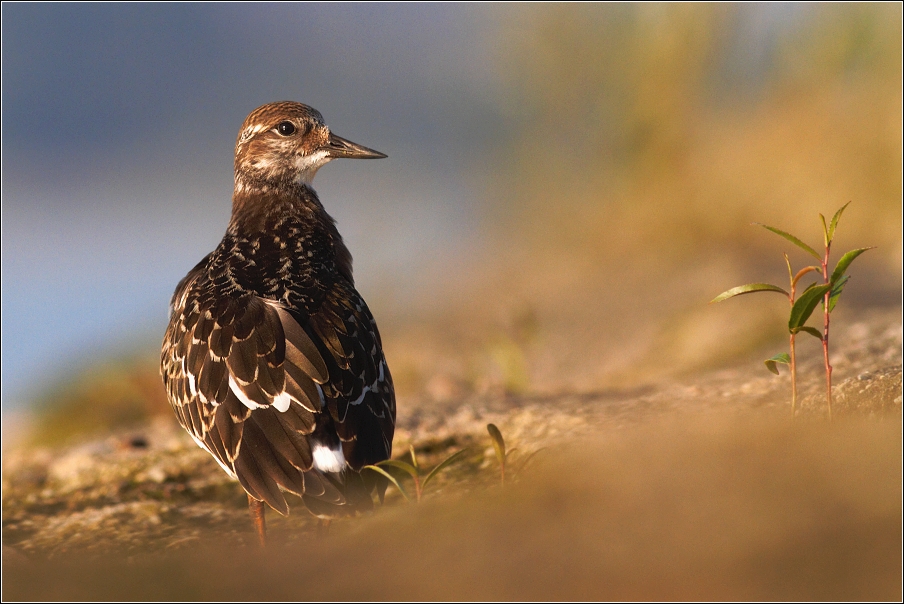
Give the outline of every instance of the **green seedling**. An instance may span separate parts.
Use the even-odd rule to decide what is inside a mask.
[[[498,427],[491,423],[487,424],[487,430],[490,436],[498,460],[500,464],[501,478],[501,484],[505,485],[505,474],[507,455],[504,439]]]
[[[784,254],[789,276],[790,292],[780,287],[765,283],[756,283],[743,285],[724,292],[711,301],[711,303],[722,301],[739,295],[760,292],[775,292],[783,294],[788,298],[793,317],[789,319],[788,329],[790,334],[789,347],[790,353],[780,353],[764,361],[768,370],[777,375],[779,374],[778,364],[785,364],[790,366],[792,393],[792,416],[796,414],[797,400],[797,370],[795,340],[797,333],[804,331],[812,334],[815,329],[801,324],[809,318],[818,302],[819,291],[815,291],[812,285],[806,291],[807,299],[802,303],[797,304],[797,310],[795,310],[797,284],[801,278],[810,272],[818,271],[817,267],[809,266],[802,269],[795,274],[792,269],[788,255]],[[822,337],[816,332],[816,337]],[[812,301],[813,307],[809,307]]]
[[[489,434],[498,460],[500,464],[500,475],[501,485],[505,484],[507,463],[509,458],[517,449],[517,447],[507,451],[504,439],[501,432],[495,424],[487,424],[487,430]],[[531,453],[520,465],[519,471],[524,469],[534,456],[544,448],[541,448]]]
[[[849,202],[838,210],[827,225],[824,215],[819,214],[822,223],[824,236],[824,251],[822,255],[794,235],[773,227],[754,223],[784,238],[816,258],[820,262],[819,266],[806,266],[795,274],[792,269],[788,255],[784,254],[790,280],[790,292],[772,284],[758,283],[744,285],[725,291],[710,302],[719,302],[739,295],[767,291],[781,293],[789,299],[790,313],[788,325],[790,354],[780,353],[765,361],[766,368],[778,375],[778,363],[790,365],[792,388],[792,416],[796,413],[797,399],[795,336],[801,332],[810,334],[822,342],[826,379],[826,398],[828,417],[832,419],[831,377],[832,369],[829,360],[829,338],[830,316],[849,278],[846,272],[853,260],[870,248],[862,248],[849,251],[841,257],[830,275],[828,269],[831,246],[839,220]],[[823,283],[815,282],[806,287],[800,295],[796,297],[797,285],[801,278],[811,272],[822,273]],[[821,301],[823,306],[823,331],[805,324]]]
[[[420,467],[413,446],[409,446],[411,463],[398,460],[385,460],[373,465],[364,466],[364,469],[369,469],[386,477],[400,492],[406,500],[410,502],[410,498],[397,479],[388,471],[383,468],[393,468],[407,473],[414,481],[416,501],[420,502],[425,488],[430,481],[440,472],[462,456],[468,449],[463,449],[454,453],[438,464],[422,479]]]

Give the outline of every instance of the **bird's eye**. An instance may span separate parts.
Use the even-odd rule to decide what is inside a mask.
[[[277,125],[276,129],[279,134],[283,136],[290,136],[296,132],[296,126],[292,122],[288,121],[283,121]]]

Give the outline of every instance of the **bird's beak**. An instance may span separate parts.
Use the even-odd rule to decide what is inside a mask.
[[[363,159],[386,158],[387,155],[374,150],[354,143],[348,140],[331,133],[325,149],[329,158],[352,158]]]

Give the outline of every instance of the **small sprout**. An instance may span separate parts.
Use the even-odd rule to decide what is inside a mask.
[[[779,363],[790,365],[791,361],[789,353],[780,353],[764,361],[764,363],[768,370],[776,375],[779,375],[779,371],[777,365]]]
[[[498,427],[491,423],[487,424],[487,430],[491,438],[495,452],[501,468],[501,484],[505,484],[506,450],[504,439]]]
[[[411,501],[407,493],[402,487],[395,477],[385,470],[377,465],[367,465],[362,469],[368,469],[376,472],[382,475],[388,479],[391,483],[395,485],[406,501]],[[380,464],[384,464],[386,462],[380,462]]]
[[[510,465],[509,460],[518,449],[517,447],[507,450],[504,439],[500,431],[496,425],[489,423],[487,427],[497,458],[500,464],[501,480],[501,484],[504,485],[506,477],[506,470]],[[536,454],[545,449],[545,447],[541,447],[531,453],[522,461],[517,469],[513,468],[510,473],[512,477],[523,471]]]
[[[792,417],[795,413],[797,397],[795,337],[800,332],[807,333],[822,341],[826,376],[826,397],[829,420],[832,420],[831,399],[831,367],[828,354],[830,317],[849,278],[845,273],[854,259],[870,248],[855,249],[843,255],[830,276],[828,272],[829,255],[839,220],[849,202],[837,210],[828,225],[824,216],[819,214],[824,236],[824,254],[820,255],[817,251],[792,234],[761,223],[755,223],[789,241],[820,261],[820,266],[807,266],[794,274],[787,254],[784,254],[790,281],[790,293],[777,286],[764,283],[748,284],[730,289],[716,297],[711,302],[719,302],[739,295],[764,291],[772,291],[786,295],[791,306],[788,324],[790,339],[790,354],[782,353],[764,361],[767,369],[778,375],[778,363],[789,364],[791,373],[792,393]],[[813,283],[804,289],[800,296],[796,298],[796,288],[800,279],[811,272],[822,273],[823,284]],[[823,331],[805,324],[821,301],[823,306]]]
[[[395,485],[406,500],[410,502],[410,498],[397,479],[384,468],[393,468],[403,471],[412,477],[415,487],[416,502],[420,502],[426,485],[442,470],[462,456],[468,449],[463,449],[454,453],[441,462],[429,472],[425,478],[421,481],[421,472],[413,446],[409,446],[411,463],[398,460],[385,460],[373,465],[364,466],[364,469],[370,469],[386,477]]]

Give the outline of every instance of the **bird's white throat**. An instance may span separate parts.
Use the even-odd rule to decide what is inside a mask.
[[[318,169],[333,159],[328,155],[327,151],[319,150],[312,154],[298,157],[296,160],[296,165],[298,172],[297,181],[301,184],[310,185]]]

